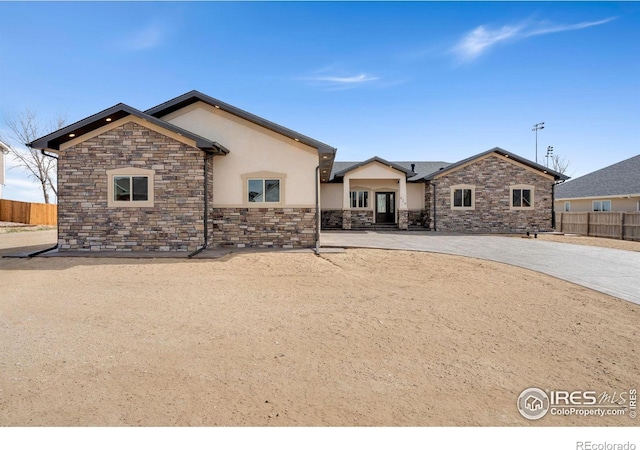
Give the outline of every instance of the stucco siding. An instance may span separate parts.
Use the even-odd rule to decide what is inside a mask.
[[[640,202],[640,195],[638,196],[630,196],[630,198],[618,198],[606,197],[587,199],[558,199],[555,203],[555,208],[557,212],[565,212],[565,202],[570,202],[570,212],[589,212],[593,211],[593,201],[611,200],[611,212],[638,212],[638,202]]]
[[[224,145],[230,150],[230,154],[214,158],[213,169],[213,187],[214,207],[264,207],[264,205],[249,204],[243,193],[245,180],[241,175],[269,172],[283,175],[283,203],[281,207],[315,207],[315,170],[319,162],[317,150],[306,145],[206,104],[199,102],[172,113],[161,119]]]

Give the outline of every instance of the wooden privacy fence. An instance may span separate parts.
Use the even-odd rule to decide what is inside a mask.
[[[573,233],[588,236],[612,238],[637,241],[640,241],[640,212],[558,212],[556,215],[556,230],[565,233]]]
[[[8,200],[0,199],[0,221],[22,223],[32,225],[57,225],[57,205],[53,204],[32,203]]]

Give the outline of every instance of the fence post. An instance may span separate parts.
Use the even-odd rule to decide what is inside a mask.
[[[586,214],[586,236],[590,236],[590,214],[588,211]]]
[[[622,212],[620,214],[620,239],[623,240],[624,240],[624,222],[625,214],[626,213]]]

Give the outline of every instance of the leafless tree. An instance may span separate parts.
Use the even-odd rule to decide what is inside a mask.
[[[20,167],[33,179],[39,183],[42,190],[45,203],[50,203],[50,190],[57,197],[56,159],[42,154],[40,150],[28,148],[26,144],[65,125],[66,118],[59,116],[53,120],[45,127],[39,121],[36,113],[28,108],[16,115],[5,118],[4,123],[10,136],[0,136],[0,137],[9,147],[8,154],[12,156],[15,163],[14,167]]]
[[[566,174],[567,171],[571,164],[570,160],[563,158],[556,154],[551,156],[552,169],[559,173]]]

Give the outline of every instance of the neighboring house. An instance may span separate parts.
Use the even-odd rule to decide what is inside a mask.
[[[5,178],[6,174],[6,161],[5,154],[9,151],[9,147],[0,140],[0,200],[3,195],[3,187],[6,182]]]
[[[326,183],[322,184],[322,223],[325,228],[365,228],[374,224],[386,223],[397,224],[398,229],[406,229],[411,225],[420,225],[441,231],[510,233],[550,229],[552,224],[552,200],[554,183],[567,177],[498,147],[453,164],[438,161],[430,162],[390,162],[377,157],[358,163],[334,163],[334,169]]]
[[[308,248],[318,244],[321,216],[325,227],[350,228],[385,223],[403,230],[414,224],[445,231],[513,232],[551,228],[552,185],[566,177],[497,147],[455,164],[440,162],[392,163],[376,157],[360,163],[333,163],[337,149],[208,96],[195,90],[143,112],[121,103],[32,142],[30,147],[55,154],[58,158],[58,243],[60,251],[74,250],[101,251],[177,250],[192,252],[208,246]]]
[[[640,211],[640,154],[630,158],[559,185],[556,188],[556,211],[563,212],[601,212],[614,211],[625,212]]]

